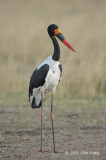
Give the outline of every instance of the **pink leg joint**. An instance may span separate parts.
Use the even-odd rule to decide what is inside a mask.
[[[43,119],[43,112],[41,112],[41,119]]]
[[[55,119],[54,118],[53,112],[51,112],[51,120]]]

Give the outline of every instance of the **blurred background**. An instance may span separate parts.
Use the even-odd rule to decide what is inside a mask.
[[[104,0],[52,0],[43,0],[45,1],[37,0],[0,0],[0,103],[24,103],[28,103],[28,89],[29,85],[30,77],[35,68],[44,60],[49,56],[53,54],[53,47],[52,42],[48,35],[47,30],[48,25],[53,23],[58,25],[61,31],[77,52],[77,55],[72,52],[59,41],[60,46],[61,50],[61,57],[60,61],[63,66],[63,72],[61,82],[57,88],[56,95],[58,98],[75,97],[91,97],[106,96],[106,66],[105,68],[106,60],[106,1]]]

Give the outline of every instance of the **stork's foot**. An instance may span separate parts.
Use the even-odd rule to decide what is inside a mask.
[[[40,148],[39,152],[43,152],[42,148],[41,150]]]
[[[56,149],[55,151],[54,149],[54,153],[57,153]]]

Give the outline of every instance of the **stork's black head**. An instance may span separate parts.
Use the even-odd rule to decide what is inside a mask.
[[[55,29],[59,29],[59,28],[56,24],[52,24],[48,26],[48,33],[53,35],[54,37],[55,35],[54,29],[55,31]]]
[[[57,37],[70,49],[74,52],[76,52],[65,38],[60,31],[58,26],[56,24],[52,24],[48,26],[48,32],[51,38],[55,37],[53,38]]]

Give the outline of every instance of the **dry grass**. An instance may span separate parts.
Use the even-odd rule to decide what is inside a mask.
[[[52,23],[56,23],[60,28],[63,34],[72,45],[77,51],[76,55],[60,43],[61,51],[61,61],[63,65],[63,73],[61,83],[57,90],[57,94],[59,97],[72,96],[95,96],[106,95],[106,71],[105,67],[106,59],[106,31],[105,33],[106,25],[106,0],[70,0],[52,1],[48,0],[42,1],[32,0],[28,1],[22,0],[4,0],[6,1],[0,0],[0,91],[2,99],[5,95],[10,95],[18,94],[23,97],[27,97],[28,93],[28,89],[29,81],[31,75],[34,69],[40,63],[48,56],[53,53],[53,48],[51,40],[50,40],[46,31],[48,25]]]

